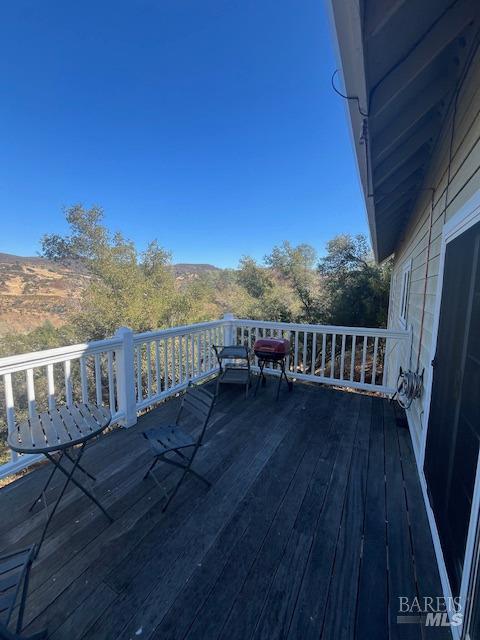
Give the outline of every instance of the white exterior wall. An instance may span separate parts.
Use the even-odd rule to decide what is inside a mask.
[[[423,185],[424,189],[419,196],[411,220],[398,244],[395,255],[391,290],[388,327],[392,329],[404,328],[399,315],[403,267],[411,261],[411,277],[407,311],[407,324],[412,330],[413,340],[411,348],[404,348],[399,364],[404,368],[415,370],[419,360],[419,370],[425,369],[425,389],[430,375],[430,363],[433,357],[432,337],[443,227],[454,215],[480,188],[480,53],[477,53],[463,84],[458,97],[456,114],[452,105],[433,154],[431,165]],[[408,412],[409,422],[416,455],[420,463],[422,434],[427,422],[426,393],[414,402]],[[423,307],[424,311],[423,332],[421,328]],[[450,152],[453,125],[452,154]],[[432,192],[428,188],[434,188],[432,201]]]

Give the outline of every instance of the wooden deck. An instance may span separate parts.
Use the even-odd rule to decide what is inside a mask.
[[[227,388],[221,395],[196,467],[214,483],[209,490],[192,477],[186,482],[166,513],[161,512],[164,495],[151,479],[141,481],[151,456],[140,431],[174,415],[178,400],[171,401],[141,418],[137,426],[129,430],[118,429],[96,443],[85,453],[84,464],[97,475],[95,492],[116,519],[111,526],[97,509],[73,487],[62,504],[32,571],[26,615],[26,633],[48,626],[50,639],[206,639],[361,639],[449,637],[445,629],[429,629],[416,624],[397,624],[398,596],[440,596],[438,573],[407,430],[396,422],[393,407],[381,399],[337,391],[316,385],[296,384],[292,394],[286,392],[274,403],[272,383],[255,398],[245,400],[243,389]],[[40,506],[30,515],[27,508],[49,470],[42,467],[0,491],[1,549],[18,548],[37,539],[46,515]],[[157,475],[166,489],[172,486],[177,471],[163,464]],[[58,482],[49,493],[50,503],[58,490]]]

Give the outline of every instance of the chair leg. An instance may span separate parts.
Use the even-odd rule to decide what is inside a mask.
[[[193,457],[190,459],[188,458],[177,450],[171,450],[175,453],[181,456],[185,460],[187,461],[187,464],[183,464],[179,463],[174,460],[170,459],[165,456],[162,457],[162,460],[165,462],[183,470],[187,469],[186,470],[194,475],[201,480],[210,487],[211,483],[207,479],[197,472],[192,468]]]
[[[212,483],[203,476],[194,470],[190,467],[189,466],[188,471],[196,477],[203,482],[209,487],[213,486],[212,485]]]
[[[145,480],[153,470],[153,469],[158,462],[159,458],[157,457],[159,456],[155,457],[147,471],[143,477],[143,480]]]
[[[189,467],[185,468],[183,473],[177,484],[169,496],[166,503],[162,509],[162,512],[165,512],[176,494],[179,488],[183,482],[186,476],[189,471]]]

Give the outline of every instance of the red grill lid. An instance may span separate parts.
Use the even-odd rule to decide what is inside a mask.
[[[254,353],[260,353],[278,355],[287,355],[290,351],[290,342],[288,339],[274,338],[263,338],[255,341],[254,346]]]

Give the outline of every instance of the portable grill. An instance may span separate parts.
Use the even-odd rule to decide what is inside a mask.
[[[255,341],[254,346],[254,351],[257,358],[265,358],[273,361],[280,360],[288,355],[290,351],[290,343],[288,339],[274,338],[263,338]]]
[[[290,392],[293,387],[292,382],[287,378],[286,371],[286,360],[290,352],[290,341],[286,339],[276,338],[265,338],[261,339],[257,339],[254,344],[254,352],[258,360],[260,371],[255,390],[255,396],[261,381],[263,387],[266,383],[266,378],[264,374],[265,365],[268,363],[278,364],[281,368],[281,372],[278,383],[276,397],[278,400],[282,378],[284,378],[288,386]]]

